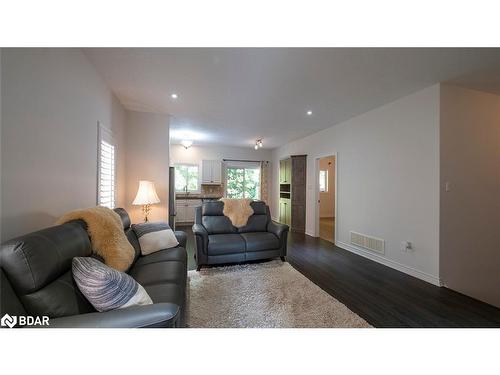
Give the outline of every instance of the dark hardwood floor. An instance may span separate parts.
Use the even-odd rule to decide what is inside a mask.
[[[500,309],[494,307],[443,287],[438,287],[352,253],[337,247],[325,240],[295,233],[290,233],[287,260],[293,267],[375,327],[500,327]],[[188,232],[189,269],[195,269],[194,254],[194,239],[190,227],[177,228]]]

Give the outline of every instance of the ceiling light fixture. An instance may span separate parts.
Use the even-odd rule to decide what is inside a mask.
[[[171,96],[171,98],[175,100],[176,98],[177,100],[178,96],[176,93],[172,93]]]
[[[183,140],[182,139],[181,144],[186,150],[190,147],[192,146],[193,142],[194,141],[188,140]]]
[[[258,149],[263,147],[263,144],[262,139],[257,139],[259,140],[256,140],[254,148],[255,150],[259,150]]]
[[[308,116],[311,116],[312,115],[312,111],[310,110],[308,110],[307,113]]]

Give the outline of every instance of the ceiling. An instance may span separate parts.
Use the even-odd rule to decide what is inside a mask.
[[[184,48],[101,48],[83,50],[124,106],[130,110],[171,114],[171,135],[173,144],[185,138],[194,140],[195,144],[215,144],[252,147],[256,139],[263,138],[264,148],[273,148],[331,126],[436,83],[447,81],[479,88],[486,87],[493,92],[500,87],[499,74],[496,84],[489,84],[488,78],[500,65],[500,49],[486,49],[332,48],[323,49],[307,48],[257,48]],[[178,99],[171,99],[171,93],[177,93]],[[310,117],[305,113],[309,110],[313,111]]]

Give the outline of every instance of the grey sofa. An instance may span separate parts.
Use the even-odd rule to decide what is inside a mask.
[[[192,228],[195,236],[197,269],[200,270],[202,266],[229,263],[234,263],[279,257],[284,261],[287,251],[287,238],[289,226],[272,221],[268,207],[263,201],[255,201],[250,204],[254,212],[244,227],[238,228],[234,227],[229,218],[223,214],[224,203],[220,201],[206,202],[195,209],[195,223]]]
[[[175,232],[180,245],[175,248],[163,250],[142,257],[138,240],[130,226],[130,219],[125,209],[116,209],[122,220],[125,233],[136,252],[135,261],[127,272],[145,288],[154,303],[150,305],[132,307],[105,312],[97,312],[81,293],[73,280],[71,266],[73,257],[91,256],[91,245],[84,221],[75,221],[41,230],[9,241],[2,245],[0,249],[1,298],[0,305],[0,316],[49,316],[49,327],[179,327],[184,325],[185,317],[187,270],[186,236],[184,232]]]

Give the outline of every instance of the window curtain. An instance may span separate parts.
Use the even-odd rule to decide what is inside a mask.
[[[260,185],[260,196],[261,200],[267,204],[268,204],[269,198],[270,172],[270,162],[268,161],[261,161]]]

